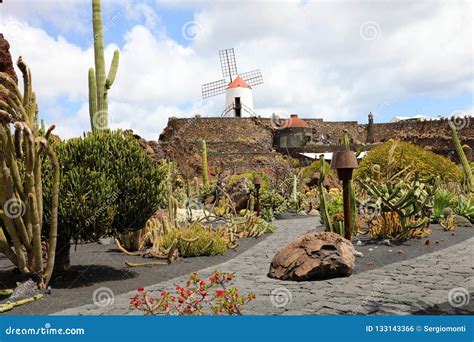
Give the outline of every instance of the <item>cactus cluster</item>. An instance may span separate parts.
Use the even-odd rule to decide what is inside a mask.
[[[394,184],[388,181],[382,182],[371,179],[359,180],[360,185],[365,189],[373,201],[372,205],[376,205],[382,214],[387,213],[396,213],[401,225],[403,229],[403,237],[408,238],[410,230],[427,227],[430,221],[429,217],[432,208],[433,200],[436,189],[433,179],[420,179],[417,172],[412,181],[407,181],[401,180]]]
[[[209,172],[208,167],[207,152],[207,148],[206,141],[204,140],[202,140],[202,183],[204,188],[207,188],[209,184],[208,176]]]
[[[115,79],[119,62],[119,51],[115,50],[109,71],[107,77],[106,76],[104,50],[104,33],[102,21],[101,4],[101,0],[92,0],[93,21],[94,47],[95,69],[90,67],[88,75],[89,95],[89,110],[91,127],[93,131],[107,129],[108,127],[108,91],[112,85]]]
[[[22,95],[13,79],[5,73],[0,73],[0,92],[4,94],[6,101],[0,101],[0,165],[1,169],[0,190],[0,216],[2,224],[0,228],[0,250],[18,269],[22,273],[30,274],[35,277],[39,289],[47,286],[51,278],[54,266],[57,237],[57,225],[59,194],[59,181],[60,171],[58,162],[55,152],[48,143],[48,138],[55,126],[51,126],[42,137],[39,131],[36,97],[32,87],[31,72],[20,56],[17,64],[23,75],[24,90]],[[52,169],[52,193],[50,223],[48,239],[48,251],[43,250],[43,199],[42,176],[42,161],[43,155],[50,162]],[[13,244],[12,249],[7,239],[7,233]],[[45,263],[43,259],[43,253],[47,254]],[[14,130],[13,135],[11,129],[12,125]]]
[[[350,221],[350,227],[348,227],[352,233],[351,235],[356,235],[356,229],[358,216],[357,215],[357,206],[355,193],[355,189],[353,180],[349,180],[348,183],[349,200],[350,216],[351,216]],[[350,151],[350,138],[347,130],[344,131],[343,140],[343,144],[346,151]]]

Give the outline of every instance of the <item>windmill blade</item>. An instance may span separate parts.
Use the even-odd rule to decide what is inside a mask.
[[[225,93],[227,87],[227,83],[223,79],[221,80],[205,84],[202,85],[202,95],[203,99],[218,95]]]
[[[263,78],[260,69],[255,69],[257,70],[250,71],[239,75],[248,85],[252,86],[252,87],[263,83]]]
[[[229,77],[231,82],[233,76],[238,74],[237,69],[234,50],[233,48],[229,49],[221,50],[219,52],[220,61],[222,70],[223,77],[225,78]]]

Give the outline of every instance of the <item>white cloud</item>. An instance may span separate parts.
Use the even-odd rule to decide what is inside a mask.
[[[201,84],[221,79],[217,50],[235,47],[239,71],[244,72],[258,68],[262,70],[265,83],[254,88],[254,100],[257,113],[266,116],[273,112],[292,113],[335,120],[365,119],[366,114],[387,103],[392,103],[409,96],[454,96],[464,92],[473,93],[472,4],[464,2],[439,3],[435,2],[408,3],[386,2],[250,2],[244,1],[235,7],[224,1],[191,5],[196,10],[194,20],[202,30],[190,46],[183,46],[169,38],[158,14],[148,3],[127,1],[120,4],[112,1],[105,4],[108,13],[125,8],[125,19],[143,23],[130,28],[125,37],[117,78],[109,94],[112,127],[131,128],[146,137],[156,139],[166,124],[168,116],[215,115],[222,113],[224,102],[223,95],[204,102],[200,97]],[[22,14],[17,9],[8,16],[23,24],[20,43],[11,45],[14,55],[23,54],[33,71],[35,87],[50,119],[58,123],[58,132],[67,136],[77,135],[89,126],[87,103],[87,69],[93,65],[92,49],[80,49],[62,36],[52,37]],[[58,99],[65,96],[84,103],[74,118],[62,117]],[[78,14],[89,25],[82,12],[91,10],[74,1],[70,11]],[[107,69],[115,46],[109,45],[106,52]],[[38,6],[37,10],[53,14],[52,6]],[[372,22],[371,31],[362,29]],[[175,6],[188,6],[181,2]],[[44,12],[40,17],[49,18]]]

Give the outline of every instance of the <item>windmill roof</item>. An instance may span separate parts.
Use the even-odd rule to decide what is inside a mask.
[[[298,115],[296,114],[292,114],[289,119],[285,120],[282,125],[283,127],[288,128],[309,128],[309,126],[304,120],[300,119]]]
[[[241,87],[246,88],[252,89],[251,88],[240,76],[237,76],[233,81],[229,83],[228,88],[228,89],[233,88]]]

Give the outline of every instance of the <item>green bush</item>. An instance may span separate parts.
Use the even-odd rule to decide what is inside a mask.
[[[163,249],[169,249],[173,242],[179,237],[181,237],[187,240],[193,240],[197,238],[197,241],[191,242],[181,241],[178,246],[179,254],[184,257],[212,256],[217,255],[224,255],[227,251],[227,241],[219,234],[213,231],[211,231],[200,225],[193,226],[195,227],[178,230],[174,230],[164,236],[163,243]]]
[[[165,189],[164,181],[166,174],[166,166],[157,164],[146,154],[132,135],[121,131],[110,131],[106,130],[87,134],[81,138],[76,138],[57,144],[56,148],[61,169],[61,178],[59,218],[59,234],[62,240],[70,238],[92,241],[107,235],[116,235],[142,228],[149,217],[153,215],[159,207],[163,206]],[[45,177],[44,185],[45,199],[45,224],[49,227],[49,219],[50,185]]]
[[[255,188],[253,184],[253,181],[255,177],[260,177],[262,178],[262,182],[260,190],[261,192],[262,193],[270,189],[270,183],[269,176],[264,173],[260,172],[259,172],[249,171],[251,172],[242,173],[231,177],[226,187],[230,187],[234,184],[239,181],[243,178],[247,178],[248,182],[249,188],[252,192],[256,189]]]
[[[461,182],[463,178],[462,170],[454,163],[448,159],[410,143],[389,141],[371,151],[363,158],[354,174],[355,179],[373,178],[373,173],[372,169],[374,165],[379,165],[382,177],[386,174],[390,150],[395,142],[397,145],[393,154],[393,163],[392,176],[410,166],[409,171],[418,171],[421,178],[438,177],[445,182]]]

